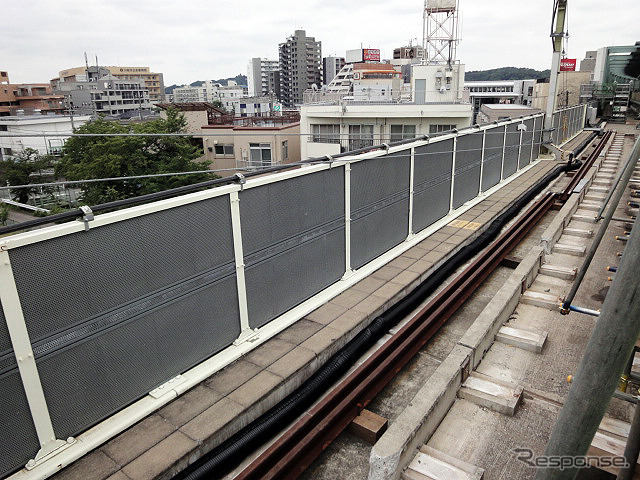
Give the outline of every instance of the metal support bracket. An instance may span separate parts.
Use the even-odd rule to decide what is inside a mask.
[[[76,443],[76,439],[74,437],[70,437],[66,440],[56,440],[50,443],[46,448],[44,447],[39,450],[34,459],[29,460],[25,465],[25,469],[28,471],[32,470],[43,463],[49,460]]]
[[[89,222],[94,220],[94,216],[93,212],[90,207],[85,205],[80,207],[80,211],[81,209],[83,213],[82,221],[84,222],[84,230],[87,231],[90,229]]]
[[[237,346],[246,342],[254,342],[260,338],[259,331],[256,329],[247,328],[242,330],[239,336],[234,340],[233,345]]]
[[[237,179],[236,180],[240,185],[241,192],[243,189],[245,183],[246,185],[246,178],[243,174],[239,173],[237,173],[233,176]]]

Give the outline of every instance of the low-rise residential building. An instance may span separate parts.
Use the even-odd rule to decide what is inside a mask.
[[[477,118],[477,123],[481,124],[494,122],[504,120],[513,117],[527,116],[539,113],[544,111],[540,109],[518,104],[483,104],[480,108]]]
[[[225,123],[230,116],[227,112],[209,103],[203,102],[186,102],[182,103],[165,103],[157,104],[157,107],[161,109],[160,117],[166,119],[166,115],[165,111],[170,108],[174,108],[180,111],[184,116],[187,123],[187,133],[198,133],[203,125]]]
[[[532,105],[536,80],[531,79],[525,80],[478,81],[465,81],[464,86],[469,91],[469,95],[474,109],[474,119],[476,119],[482,105],[487,104],[516,104],[528,106]]]
[[[184,86],[175,88],[173,92],[173,102],[177,103],[194,102],[212,102],[219,101],[228,112],[233,112],[238,99],[246,96],[244,88],[233,81],[229,81],[227,86],[209,80],[204,82],[199,86]]]
[[[0,72],[0,116],[7,116],[14,115],[18,113],[31,114],[63,113],[65,108],[63,95],[58,95],[54,94],[49,84],[45,83],[21,84],[11,84],[8,72]]]
[[[411,80],[408,84],[403,82],[400,74],[390,64],[372,63],[357,63],[350,66],[350,73],[343,78],[336,78],[334,84],[337,90],[317,91],[312,90],[305,93],[305,102],[301,110],[301,129],[304,134],[301,147],[302,159],[325,156],[384,143],[466,127],[471,124],[472,110],[467,91],[463,89],[464,65],[411,65]]]
[[[301,157],[300,152],[300,122],[276,124],[271,119],[255,121],[252,126],[246,126],[234,124],[220,125],[203,125],[201,129],[202,133],[215,134],[215,136],[203,136],[203,142],[206,159],[210,161],[210,168],[216,170],[229,170],[229,175],[235,171],[245,171],[249,169],[265,168],[276,165],[300,162]]]
[[[59,155],[65,142],[73,132],[73,128],[77,128],[90,120],[90,116],[72,116],[50,114],[48,115],[26,115],[4,116],[0,118],[0,132],[11,136],[0,136],[0,160],[5,160],[19,153],[27,148],[33,148],[43,155],[48,154]],[[42,136],[17,136],[26,132],[33,134],[42,133]]]

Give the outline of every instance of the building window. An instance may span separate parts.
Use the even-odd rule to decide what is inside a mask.
[[[250,143],[250,164],[253,166],[270,166],[272,158],[271,153],[271,144],[267,143]]]
[[[284,161],[288,159],[288,140],[284,140],[286,141],[282,141],[282,160]]]
[[[391,132],[390,141],[393,142],[408,139],[415,138],[416,132],[416,125],[390,125],[390,134]]]
[[[349,150],[355,150],[371,146],[373,146],[373,125],[349,125]]]
[[[0,131],[8,131],[8,129],[7,125],[0,125]]]
[[[12,148],[3,148],[3,154],[6,155],[10,156],[14,154],[13,153]]]
[[[340,124],[311,124],[312,142],[317,143],[340,143]]]
[[[234,154],[234,146],[232,145],[215,145],[215,154],[218,155],[233,156]]]
[[[435,125],[430,125],[429,129],[429,133],[440,133],[455,129],[457,125],[443,124],[433,124]]]

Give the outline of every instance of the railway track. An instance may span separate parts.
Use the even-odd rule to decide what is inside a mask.
[[[561,193],[543,193],[505,230],[478,254],[468,266],[460,273],[425,306],[412,316],[404,326],[356,369],[340,382],[262,453],[234,478],[243,480],[272,479],[293,479],[302,474],[305,470],[423,347],[449,318],[453,315],[538,222],[557,202],[565,200],[596,160],[611,135],[607,132],[573,175]],[[196,469],[187,478],[202,478]],[[523,204],[529,204],[536,192]]]

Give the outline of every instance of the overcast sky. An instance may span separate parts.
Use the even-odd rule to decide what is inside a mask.
[[[174,1],[160,0],[60,0],[56,2],[37,0],[15,1],[1,0],[3,15],[0,69],[8,71],[12,83],[47,82],[65,68],[83,65],[85,50],[93,64],[96,54],[101,65],[146,66],[164,74],[165,85],[189,83],[196,80],[215,79],[245,74],[250,57],[277,58],[277,46],[300,27],[322,42],[322,54],[344,56],[345,50],[361,47],[381,48],[382,58],[391,58],[393,48],[421,41],[423,0],[398,1],[390,0],[300,0],[296,2],[280,0],[259,1],[191,0]],[[468,71],[506,66],[529,67],[541,70],[549,67],[551,60],[551,42],[549,38],[553,0],[460,0],[462,27],[458,56]],[[570,2],[568,57],[582,59],[586,51],[610,45],[628,45],[640,40],[640,0],[617,0],[610,2],[581,0]]]

